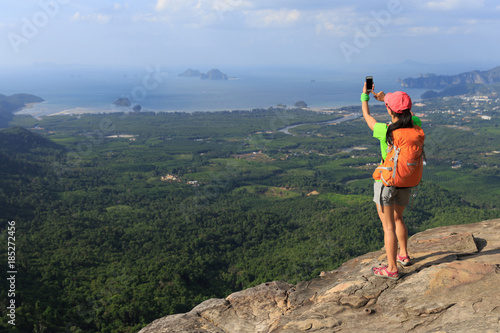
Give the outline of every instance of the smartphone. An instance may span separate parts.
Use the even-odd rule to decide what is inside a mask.
[[[372,91],[373,85],[373,76],[366,76],[366,83],[367,89],[367,93],[370,93]]]

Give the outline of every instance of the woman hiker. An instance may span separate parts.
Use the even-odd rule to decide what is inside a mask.
[[[373,201],[376,203],[378,214],[382,223],[384,232],[384,242],[388,264],[383,267],[373,267],[372,272],[375,276],[395,280],[399,279],[400,276],[398,272],[397,262],[404,266],[410,265],[411,263],[407,247],[408,231],[403,218],[403,213],[410,200],[411,191],[410,187],[403,188],[384,186],[382,181],[376,180],[374,184],[374,197]],[[373,137],[380,139],[380,144],[382,156],[382,161],[384,161],[387,155],[388,141],[391,145],[392,135],[391,133],[399,128],[408,128],[414,125],[421,126],[421,120],[411,112],[412,102],[409,96],[404,92],[399,91],[385,94],[383,91],[376,93],[372,89],[372,93],[377,100],[385,103],[388,112],[391,118],[391,124],[378,123],[372,115],[371,117],[368,103],[369,99],[366,83],[365,83],[361,97],[363,116],[367,124],[373,132]]]

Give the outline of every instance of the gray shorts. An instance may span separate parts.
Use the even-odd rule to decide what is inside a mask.
[[[409,204],[411,192],[411,188],[405,188],[387,187],[381,182],[374,181],[374,196],[373,201],[378,204],[382,206],[389,206],[395,203],[396,204],[402,206],[406,206]]]

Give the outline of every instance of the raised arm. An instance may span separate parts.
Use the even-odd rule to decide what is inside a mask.
[[[377,122],[374,117],[370,115],[369,104],[368,106],[368,101],[362,99],[362,108],[363,116],[367,124],[373,132],[374,126]],[[366,82],[364,83],[363,92],[365,94],[367,94],[367,91]]]

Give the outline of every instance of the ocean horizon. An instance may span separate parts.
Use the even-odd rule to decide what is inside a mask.
[[[297,101],[304,101],[310,109],[318,110],[339,108],[345,106],[358,105],[364,79],[364,75],[320,70],[269,70],[219,69],[231,78],[227,80],[203,80],[199,78],[178,76],[186,69],[172,69],[148,68],[140,70],[120,69],[107,70],[75,69],[53,70],[44,69],[4,73],[4,79],[0,84],[0,93],[6,95],[17,93],[29,93],[42,98],[46,101],[21,110],[16,114],[27,114],[35,116],[45,116],[58,114],[126,112],[131,111],[133,106],[140,105],[143,112],[205,112],[261,109],[283,105],[292,108]],[[374,76],[376,90],[392,91],[403,90],[394,75]],[[133,104],[129,107],[118,107],[112,102],[126,96]],[[425,90],[404,88],[416,102]],[[200,68],[201,73],[211,69]]]

